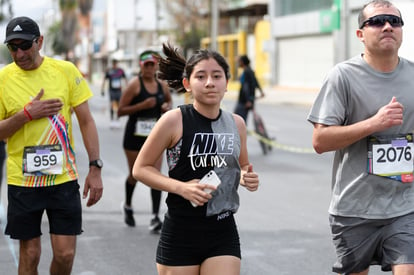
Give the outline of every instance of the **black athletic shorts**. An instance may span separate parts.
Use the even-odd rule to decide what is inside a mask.
[[[42,216],[45,210],[48,217],[50,233],[60,235],[79,235],[82,231],[82,212],[78,180],[68,182],[54,186],[44,187],[24,187],[8,185],[8,210],[7,217],[8,219],[5,234],[10,235],[11,239],[27,240],[42,236],[41,228]]]
[[[135,129],[135,124],[130,123],[130,121],[128,121],[126,126],[125,129],[123,141],[123,147],[125,150],[136,151],[140,151],[142,147],[145,142],[147,137],[139,136],[134,135]]]
[[[167,213],[165,217],[158,246],[157,250],[156,263],[169,266],[180,266],[199,265],[205,260],[211,257],[229,255],[241,258],[240,246],[240,242],[236,224],[232,213],[230,211],[210,217],[172,217]]]

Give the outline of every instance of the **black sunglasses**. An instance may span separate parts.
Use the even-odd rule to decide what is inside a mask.
[[[36,42],[37,44],[38,38],[33,39],[35,40],[30,41],[26,41],[19,44],[8,43],[7,46],[10,51],[15,52],[19,49],[25,51],[31,48],[33,44],[33,42]]]
[[[377,15],[369,18],[362,23],[360,27],[360,29],[361,29],[367,25],[374,27],[382,27],[387,23],[385,22],[389,22],[392,27],[401,27],[405,24],[404,23],[401,17],[395,16],[396,15],[380,14],[382,15]]]

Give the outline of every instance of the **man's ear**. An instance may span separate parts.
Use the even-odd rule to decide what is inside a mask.
[[[42,47],[43,43],[43,40],[44,38],[42,34],[40,37],[39,35],[37,42],[39,46],[38,45],[39,49],[39,51]]]
[[[356,35],[359,40],[364,43],[364,35],[362,30],[361,29],[357,29],[356,31]]]

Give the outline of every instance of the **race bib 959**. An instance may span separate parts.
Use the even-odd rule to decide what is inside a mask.
[[[63,153],[62,148],[60,144],[54,144],[52,145],[29,146],[24,148],[23,157],[23,172],[24,176],[61,174],[63,166]]]

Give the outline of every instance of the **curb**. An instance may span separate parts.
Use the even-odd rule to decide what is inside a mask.
[[[257,99],[257,102],[261,104],[280,104],[287,105],[287,104],[304,106],[311,107],[317,96],[319,90],[306,88],[302,89],[288,88],[275,87],[277,88],[264,88],[265,97]],[[233,90],[229,90],[225,95],[224,99],[237,100],[238,96],[238,91]]]

